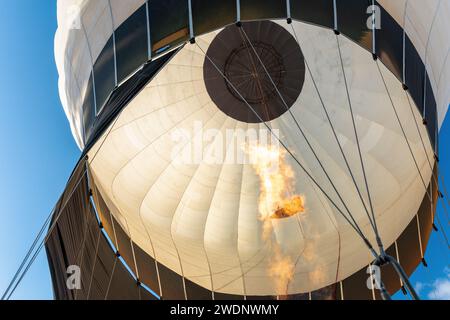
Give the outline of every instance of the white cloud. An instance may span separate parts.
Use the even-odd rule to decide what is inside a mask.
[[[420,282],[416,282],[415,286],[414,287],[418,295],[420,295],[422,291],[427,285],[427,284]]]
[[[450,300],[450,267],[445,267],[444,272],[445,276],[437,279],[430,283],[416,282],[415,287],[416,290],[419,295],[424,291],[428,291],[426,295],[429,299],[438,300]]]
[[[444,268],[445,278],[441,278],[437,279],[432,283],[430,292],[428,294],[428,298],[436,300],[450,300],[450,269],[448,266]]]
[[[450,278],[448,274],[446,278],[442,278],[438,279],[433,282],[431,291],[429,292],[428,296],[430,299],[439,300],[450,300]]]

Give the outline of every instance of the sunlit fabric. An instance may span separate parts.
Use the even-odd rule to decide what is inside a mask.
[[[77,142],[86,156],[92,199],[102,226],[134,277],[163,298],[272,297],[343,299],[358,296],[377,298],[377,292],[366,288],[366,268],[374,259],[347,219],[351,217],[373,246],[377,245],[370,214],[374,214],[381,240],[388,251],[405,264],[409,275],[423,258],[434,215],[436,195],[433,174],[438,153],[438,132],[448,108],[450,66],[445,55],[450,45],[447,20],[442,12],[450,13],[446,1],[378,1],[381,29],[368,28],[370,1],[316,1],[240,1],[241,7],[236,9],[236,1],[187,1],[101,0],[84,1],[60,0],[58,4],[59,27],[55,43],[61,99]],[[399,280],[386,271],[386,283],[391,292],[400,289]],[[274,176],[266,160],[274,157],[282,169]],[[142,277],[147,262],[152,265]],[[78,9],[80,15],[69,15]]]

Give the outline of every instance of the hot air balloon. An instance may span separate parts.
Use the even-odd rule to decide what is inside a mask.
[[[425,254],[436,211],[439,131],[449,103],[450,66],[448,62],[450,4],[446,1],[266,0],[59,0],[55,50],[61,100],[76,140],[83,153],[54,212],[46,246],[56,299],[385,299],[404,286],[415,296],[406,279],[420,263],[426,263]],[[67,268],[73,265],[81,267],[81,286],[74,290],[67,288]]]

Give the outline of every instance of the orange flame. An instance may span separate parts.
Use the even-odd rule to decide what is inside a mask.
[[[295,176],[294,172],[290,166],[286,162],[286,151],[280,149],[278,145],[253,145],[246,148],[249,155],[252,165],[260,180],[260,194],[258,206],[260,218],[263,222],[263,239],[269,244],[272,251],[271,261],[268,270],[268,275],[274,279],[277,292],[280,295],[286,295],[288,291],[288,286],[294,277],[295,265],[290,256],[284,255],[280,246],[278,243],[272,243],[273,239],[271,236],[273,232],[272,219],[284,219],[305,212],[305,201],[303,196],[299,195],[292,195],[294,190]]]
[[[268,275],[274,279],[276,288],[278,295],[286,295],[288,291],[288,287],[289,283],[293,280],[294,276],[295,266],[290,256],[284,256],[280,248],[277,244],[273,249],[272,259],[268,269]]]
[[[290,196],[293,192],[293,187],[295,175],[293,170],[286,162],[286,151],[281,149],[277,146],[256,145],[247,147],[251,162],[260,180],[260,186],[259,209],[261,220],[286,218],[305,211],[304,204],[304,197],[299,195]]]

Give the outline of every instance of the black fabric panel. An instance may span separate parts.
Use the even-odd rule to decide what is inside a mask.
[[[373,295],[372,290],[367,288],[367,280],[370,276],[367,272],[367,267],[365,267],[346,279],[342,281],[343,288],[343,292],[344,300],[373,300]]]
[[[145,86],[158,72],[178,51],[176,50],[144,65],[143,69],[138,72],[114,91],[108,101],[106,106],[101,114],[97,118],[93,132],[87,141],[83,155],[86,155],[87,152],[93,145],[101,135],[109,126],[120,112]]]
[[[97,244],[99,240],[100,232],[101,232],[92,207],[91,209],[91,214],[88,219],[89,219],[89,224],[84,243],[82,254],[82,260],[80,260],[79,264],[81,272],[81,290],[76,291],[75,298],[77,300],[83,300],[87,299],[89,290],[90,282],[94,269],[94,265],[97,258]]]
[[[264,19],[283,18],[287,17],[286,0],[240,0],[241,20],[257,20]]]
[[[437,106],[433,91],[430,80],[428,74],[426,76],[426,81],[425,104],[425,118],[427,122],[427,128],[430,140],[434,149],[436,145],[437,133],[438,124],[437,123]]]
[[[92,283],[90,289],[88,299],[91,300],[104,300],[107,292],[109,282],[111,278],[114,265],[117,258],[112,251],[112,250],[104,235],[101,235],[99,241],[98,247],[98,251],[92,279]]]
[[[433,221],[433,213],[434,211],[428,197],[425,197],[422,202],[420,208],[418,212],[418,217],[420,230],[420,234],[423,247],[424,248],[427,246],[429,238],[431,234]],[[428,193],[430,190],[430,188],[428,188]]]
[[[112,36],[111,36],[96,61],[93,68],[94,72],[95,91],[97,111],[99,113],[102,109],[102,107],[106,102],[109,96],[115,87],[115,76],[114,53],[114,41]]]
[[[84,123],[83,123],[85,130],[85,137],[82,138],[87,139],[91,135],[95,120],[96,116],[95,101],[94,97],[93,82],[92,72],[87,85],[85,96],[82,107],[83,109],[83,119]]]
[[[364,48],[372,52],[372,44],[373,40],[372,35],[372,30],[367,28],[367,19],[371,17],[367,12],[367,8],[372,5],[372,0],[337,0],[337,20],[338,30],[345,35],[359,44]]]
[[[86,223],[90,212],[87,206],[88,200],[88,194],[87,177],[85,174],[81,179],[73,193],[71,192],[71,197],[64,202],[61,213],[57,222],[58,230],[61,234],[63,246],[66,252],[67,258],[67,263],[66,268],[70,265],[77,265],[79,257],[81,253],[82,245],[86,229]]]
[[[424,92],[424,78],[425,68],[423,63],[418,52],[417,52],[410,39],[406,35],[405,40],[405,82],[413,99],[421,114],[423,114]]]
[[[158,264],[158,267],[161,284],[162,294],[162,298],[165,300],[185,300],[183,281],[182,277],[175,272],[169,269],[162,264]]]
[[[187,296],[187,300],[212,300],[212,292],[198,285],[187,279],[185,279],[186,292]]]
[[[306,22],[330,28],[334,28],[334,11],[333,0],[291,0],[291,12],[292,18]]]
[[[55,299],[60,300],[73,300],[73,291],[68,291],[65,285],[66,283],[66,266],[61,245],[62,241],[59,236],[58,232],[54,231],[49,237],[45,247],[46,249],[47,256],[53,287],[53,294]]]
[[[148,60],[148,46],[147,23],[147,14],[146,5],[144,4],[132,15],[115,31],[117,64],[117,72],[118,82],[120,83]]]
[[[129,268],[136,274],[136,269],[131,244],[131,240],[130,238],[122,227],[117,221],[114,217],[112,217],[114,226],[114,230],[117,238],[117,248],[120,254],[125,261]]]
[[[139,277],[140,281],[156,293],[160,294],[159,285],[155,261],[152,257],[139,247],[137,244],[133,243],[134,250]]]
[[[311,300],[336,300],[336,295],[338,290],[340,290],[339,286],[335,284],[328,286],[315,291],[311,292]]]
[[[165,0],[163,1],[148,1],[149,9],[150,29],[152,46],[152,50],[156,55],[166,50],[169,48],[185,41],[189,38],[189,26],[188,0]]]
[[[390,15],[382,6],[377,3],[378,7],[380,8],[381,20],[381,29],[377,29],[375,33],[376,43],[376,54],[386,67],[401,81],[403,81],[403,29]]]
[[[109,300],[139,300],[140,298],[139,292],[140,290],[138,285],[134,279],[131,276],[123,264],[118,259],[117,261],[112,278],[110,287],[106,299]]]
[[[215,292],[214,295],[214,300],[244,300],[244,296],[238,295],[228,294]]]
[[[67,289],[66,281],[68,276],[66,272],[69,265],[79,265],[78,257],[81,253],[82,245],[86,229],[88,216],[88,208],[86,204],[88,200],[87,176],[84,170],[85,166],[84,161],[80,161],[72,174],[65,191],[56,205],[51,224],[52,228],[46,247],[54,288],[54,295],[56,299],[73,299],[76,293]],[[55,224],[56,217],[58,219]]]
[[[109,235],[110,239],[116,248],[117,248],[117,243],[114,234],[113,224],[111,215],[109,209],[103,199],[98,189],[94,184],[93,189],[94,187],[94,191],[93,193],[96,205],[97,212],[99,216],[99,218],[107,234]]]
[[[422,257],[421,256],[420,246],[418,232],[418,227],[415,215],[411,222],[406,228],[401,235],[397,241],[397,244],[400,263],[407,274],[410,276],[420,262]]]
[[[215,30],[236,21],[236,0],[192,0],[193,23],[195,36],[196,36]]]
[[[85,178],[86,168],[85,163],[85,159],[82,157],[77,164],[70,177],[63,193],[57,206],[55,211],[55,215],[53,217],[53,221],[59,212],[63,210],[68,201],[72,196],[76,188],[78,188],[81,183],[81,180]]]

